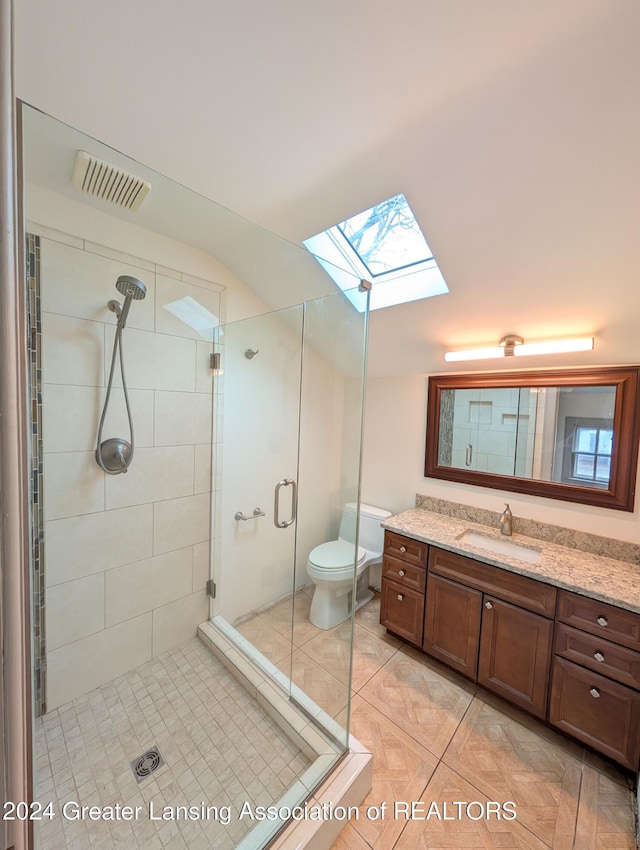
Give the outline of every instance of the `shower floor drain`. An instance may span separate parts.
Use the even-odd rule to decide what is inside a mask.
[[[140,782],[158,769],[165,763],[157,747],[153,747],[136,759],[130,763],[131,768],[138,782]]]

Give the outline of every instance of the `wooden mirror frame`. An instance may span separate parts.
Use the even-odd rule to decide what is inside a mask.
[[[634,508],[634,503],[640,431],[640,417],[637,410],[639,394],[640,366],[573,369],[430,376],[428,383],[425,475],[427,477],[515,492],[631,512]],[[462,389],[535,387],[599,386],[616,386],[613,426],[614,431],[610,481],[607,489],[585,487],[561,483],[438,465],[438,452],[441,396],[443,390]]]

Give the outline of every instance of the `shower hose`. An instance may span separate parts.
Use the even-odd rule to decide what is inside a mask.
[[[98,431],[96,457],[97,463],[106,474],[115,475],[127,471],[132,461],[134,452],[134,430],[126,379],[123,355],[122,334],[124,325],[118,320],[115,336],[107,389]],[[123,391],[124,395],[130,434],[130,453],[127,461],[122,455],[122,469],[110,470],[105,466],[102,456],[102,433],[111,393],[116,361],[119,352],[119,357]]]

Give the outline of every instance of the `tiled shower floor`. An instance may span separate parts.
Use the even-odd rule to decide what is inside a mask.
[[[45,804],[52,801],[56,819],[36,824],[36,850],[133,850],[138,847],[148,850],[187,848],[195,850],[234,848],[253,825],[234,816],[226,827],[214,820],[149,821],[149,800],[157,813],[165,806],[192,805],[230,806],[235,815],[246,801],[256,805],[273,804],[309,764],[308,758],[297,749],[208,649],[195,638],[36,721],[36,799]],[[64,820],[60,814],[64,801],[75,801],[84,806],[110,806],[117,804],[142,807],[138,821]],[[129,763],[152,747],[158,746],[165,763],[138,785]]]

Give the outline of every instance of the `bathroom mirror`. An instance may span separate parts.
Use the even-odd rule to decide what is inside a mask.
[[[638,452],[639,426],[637,411],[640,366],[573,370],[532,371],[460,375],[433,376],[429,377],[427,422],[425,476],[430,477],[628,511],[633,511]]]

